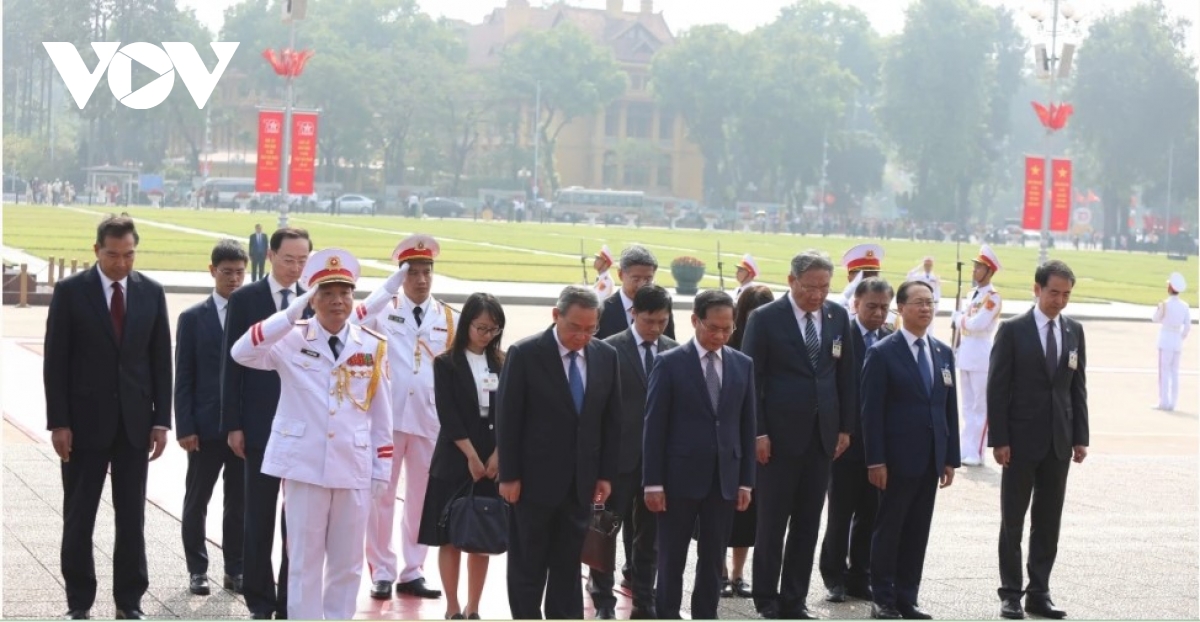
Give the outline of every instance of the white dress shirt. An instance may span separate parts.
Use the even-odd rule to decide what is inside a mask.
[[[638,333],[636,326],[631,325],[632,334],[636,341],[637,351],[644,362],[645,348],[642,344],[648,341]],[[651,344],[650,349],[652,358],[658,355],[658,345],[657,340],[649,340]],[[651,370],[647,368],[645,371],[647,376]]]
[[[340,357],[333,356],[333,352],[329,345],[329,338],[334,335],[326,330],[315,317],[309,321],[317,327],[318,340],[335,361],[340,361]],[[341,351],[343,354],[346,350],[350,333],[348,321],[337,334],[339,340],[341,345]]]
[[[474,380],[477,391],[480,414],[481,418],[487,418],[489,411],[490,395],[483,382],[485,378],[489,373],[487,358],[485,353],[476,354],[468,350],[465,350],[466,359]]]
[[[620,296],[627,321],[627,325],[633,326],[633,316],[632,311],[634,303],[632,299],[627,296],[623,288],[618,291]]]
[[[697,339],[693,338],[693,342],[698,354],[702,372],[707,373],[707,355],[709,351],[702,346]],[[717,360],[714,366],[719,380],[723,383],[723,363],[722,350],[715,350]]]
[[[919,362],[918,354],[919,350],[917,344],[917,340],[924,340],[925,344],[925,353],[930,374],[930,378],[937,382],[937,376],[934,362],[932,360],[932,343],[929,339],[928,335],[919,337],[902,327],[901,331],[909,347],[910,351],[915,361]]]
[[[796,302],[794,296],[789,292],[787,297],[791,305],[802,336],[807,344],[806,322],[808,321],[805,316],[809,312],[802,310]],[[818,337],[820,339],[822,325],[823,303],[822,307],[812,312],[812,321]]]
[[[102,286],[105,293],[105,298],[110,310],[113,291],[113,282],[101,269],[96,269],[102,282]],[[128,277],[125,277],[120,280],[115,282],[120,284],[124,297],[125,309],[126,315],[128,315],[129,305],[128,286],[127,288]]]
[[[219,295],[215,289],[214,290],[212,296],[213,301],[216,308],[220,325],[224,329],[226,321],[226,317],[228,301],[229,300]]]
[[[276,280],[272,273],[268,272],[267,278],[270,286],[276,311],[282,310],[282,297],[281,290],[285,289],[289,289],[293,292],[289,295],[288,301],[289,305],[296,300],[298,295],[297,288],[297,284],[293,283],[290,287],[285,287]]]
[[[558,329],[556,326],[552,332],[553,332],[558,348],[565,375],[569,383],[570,373],[570,360],[569,356],[570,350],[564,346],[558,334]],[[576,364],[581,375],[585,392],[587,383],[587,366],[585,354],[586,348],[577,351]]]
[[[423,303],[419,304],[416,303],[407,297],[407,295],[401,294],[401,295],[406,303],[405,307],[409,312],[409,316],[414,322],[416,321],[413,309],[420,307],[422,311],[421,318],[421,326],[425,325],[429,318],[429,312],[432,305],[432,296],[427,297]]]
[[[1033,310],[1035,321],[1038,331],[1038,335],[1042,346],[1043,354],[1046,354],[1047,337],[1047,326],[1051,319],[1041,311],[1039,307],[1035,303]],[[1062,359],[1064,346],[1063,341],[1062,320],[1061,315],[1054,319],[1055,323],[1056,353],[1058,361]]]

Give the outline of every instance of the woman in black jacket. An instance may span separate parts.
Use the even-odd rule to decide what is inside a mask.
[[[473,484],[476,496],[497,496],[498,456],[496,452],[495,421],[495,393],[504,356],[499,347],[505,322],[503,309],[495,297],[485,293],[474,293],[464,304],[451,348],[434,359],[435,399],[441,428],[434,450],[418,539],[421,544],[440,547],[438,562],[447,602],[446,619],[479,619],[478,609],[489,562],[489,556],[473,554],[467,556],[468,593],[466,608],[460,608],[457,589],[461,562],[461,551],[448,543],[438,524],[444,508]]]

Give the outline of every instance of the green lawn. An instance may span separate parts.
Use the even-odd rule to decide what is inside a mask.
[[[754,254],[762,271],[760,282],[785,284],[789,259],[799,251],[813,247],[828,252],[836,264],[847,247],[866,240],[831,237],[606,227],[475,222],[458,220],[414,220],[396,217],[293,215],[291,224],[308,228],[317,248],[343,246],[361,258],[386,261],[398,240],[414,230],[432,234],[442,243],[438,272],[461,279],[530,282],[580,282],[580,247],[589,256],[606,242],[616,255],[628,243],[642,243],[655,252],[664,266],[659,281],[668,287],[675,284],[666,266],[676,256],[693,255],[708,263],[709,284],[715,284],[717,243],[720,239],[725,264],[726,286],[732,286],[733,266],[745,251]],[[138,268],[161,270],[196,270],[205,267],[214,241],[211,236],[153,226],[150,221],[224,234],[244,241],[258,222],[268,231],[274,228],[276,215],[170,209],[130,208],[129,213],[142,221]],[[1051,255],[1069,263],[1078,275],[1075,300],[1108,300],[1153,305],[1165,296],[1165,277],[1172,271],[1182,271],[1195,286],[1200,286],[1193,263],[1171,261],[1159,254],[1055,250]],[[91,260],[97,214],[38,206],[5,206],[3,212],[4,244],[37,255]],[[954,295],[955,244],[885,240],[884,277],[897,282],[927,254],[934,255],[946,295]],[[997,276],[995,285],[1012,298],[1022,298],[1030,292],[1037,248],[997,247],[1004,269]],[[975,256],[977,247],[962,245],[963,260]],[[1196,288],[1183,295],[1190,305],[1197,305]],[[844,282],[844,273],[839,269],[834,285]],[[368,269],[365,273],[380,276],[384,272]]]

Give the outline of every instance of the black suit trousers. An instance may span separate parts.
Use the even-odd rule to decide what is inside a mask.
[[[932,467],[932,457],[926,473],[913,477],[901,476],[889,471],[886,489],[882,492],[872,540],[871,563],[871,584],[874,602],[881,605],[918,606],[919,591],[939,477]]]
[[[757,504],[757,527],[753,565],[753,598],[759,611],[776,607],[785,614],[806,606],[821,515],[828,486],[831,463],[814,438],[807,451],[797,456],[774,453],[767,464],[758,467]]]
[[[259,280],[265,276],[265,256],[260,256],[250,255],[251,271],[251,282]]]
[[[1022,535],[1026,514],[1032,500],[1028,565],[1029,584],[1025,592],[1037,596],[1047,596],[1049,592],[1049,579],[1056,558],[1070,459],[1059,459],[1051,449],[1040,461],[1013,461],[1003,469],[1001,483],[1001,507],[1002,521],[999,542],[999,562],[1002,587],[998,591],[1001,598],[1019,598],[1022,593]]]
[[[659,619],[680,619],[683,579],[693,527],[698,529],[696,574],[691,603],[691,619],[716,619],[720,592],[720,580],[737,502],[723,498],[720,491],[719,470],[714,470],[714,480],[707,497],[698,500],[673,497],[667,492],[667,510],[658,515],[658,560],[657,613]]]
[[[119,422],[111,447],[100,449],[75,447],[61,468],[64,488],[63,511],[64,518],[60,562],[70,610],[88,610],[94,604],[97,587],[94,558],[93,534],[106,476],[111,468],[112,500],[115,517],[115,538],[113,556],[113,597],[117,608],[128,610],[141,610],[141,600],[149,585],[144,533],[144,522],[148,465],[147,450],[133,447],[128,439],[123,423]]]
[[[245,501],[245,465],[243,460],[237,457],[224,439],[200,440],[198,451],[188,452],[188,466],[186,476],[182,523],[182,535],[188,574],[207,574],[209,566],[206,537],[206,523],[209,503],[218,477],[223,477],[222,548],[225,574],[234,576],[243,574],[244,513]]]
[[[848,458],[844,455],[832,463],[828,496],[828,507],[826,528],[821,550],[819,568],[826,586],[831,588],[835,586],[850,587],[863,592],[870,584],[870,562],[871,540],[875,516],[878,510],[879,490],[869,482],[865,463],[860,459]]]
[[[654,587],[657,565],[656,553],[657,517],[646,508],[643,488],[640,484],[642,471],[640,462],[632,472],[620,474],[613,483],[613,489],[608,501],[608,509],[622,516],[622,527],[626,564],[632,585],[633,607],[645,610],[654,604]],[[596,608],[617,606],[613,591],[616,573],[608,573],[591,569],[588,589]]]
[[[288,567],[286,522],[283,513],[279,513],[281,537],[284,544],[281,564],[278,575],[278,590],[272,567],[272,556],[277,508],[281,479],[260,472],[265,451],[246,447],[245,452],[245,509],[244,513],[245,533],[243,557],[244,568],[243,591],[247,607],[253,613],[275,613],[279,616],[287,616],[287,585]]]
[[[579,503],[574,488],[555,506],[520,500],[513,506],[507,565],[507,581],[511,614],[514,619],[541,619],[543,598],[546,619],[583,619],[582,591],[579,584],[580,562],[584,537],[591,514],[591,507]]]

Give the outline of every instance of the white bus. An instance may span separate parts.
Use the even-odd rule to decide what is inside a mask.
[[[644,191],[596,190],[577,187],[569,187],[559,190],[555,197],[553,208],[555,217],[560,220],[580,221],[586,219],[586,215],[591,212],[599,213],[601,222],[621,222],[626,214],[631,213],[643,214],[645,201]]]

